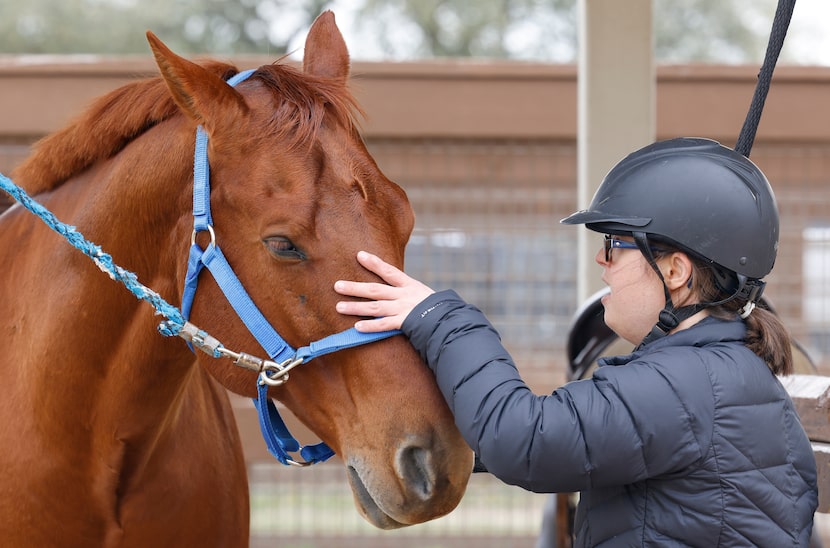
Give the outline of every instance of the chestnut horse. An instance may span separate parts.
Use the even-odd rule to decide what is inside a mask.
[[[302,70],[286,64],[265,65],[233,88],[225,81],[238,70],[220,62],[196,64],[179,57],[148,32],[161,77],[127,84],[101,98],[69,126],[43,139],[11,177],[60,219],[73,226],[170,303],[181,302],[192,228],[194,134],[200,124],[208,135],[214,236],[252,299],[277,331],[295,348],[349,327],[350,321],[335,312],[333,284],[336,279],[371,279],[354,258],[359,249],[371,250],[401,265],[414,217],[404,191],[383,175],[361,141],[354,119],[359,110],[347,90],[349,55],[331,12],[317,18],[307,39]],[[226,389],[252,398],[257,394],[257,374],[198,351],[196,357],[182,340],[159,336],[153,309],[101,273],[95,264],[18,205],[0,215],[0,333],[2,337],[0,417],[0,538],[6,546],[248,546],[249,504],[245,463]],[[462,498],[473,460],[432,377],[404,337],[397,337],[333,353],[292,370],[290,382],[269,391],[341,457],[361,515],[382,529],[424,522],[450,512]],[[231,348],[263,353],[209,274],[202,273],[189,319]]]

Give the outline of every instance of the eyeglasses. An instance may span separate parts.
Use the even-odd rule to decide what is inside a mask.
[[[606,234],[604,237],[604,254],[606,263],[611,263],[612,257],[612,250],[616,248],[623,249],[639,249],[636,243],[623,240],[611,235]]]

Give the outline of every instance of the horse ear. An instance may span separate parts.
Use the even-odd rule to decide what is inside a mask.
[[[312,75],[340,79],[345,81],[349,74],[349,54],[344,40],[336,24],[334,14],[328,10],[320,14],[313,23],[306,39],[303,65],[304,71]]]
[[[157,64],[174,100],[184,113],[198,123],[203,125],[209,134],[219,120],[229,115],[234,117],[247,112],[248,108],[242,95],[229,85],[220,77],[201,66],[175,54],[156,36],[151,31],[147,31],[146,35]]]

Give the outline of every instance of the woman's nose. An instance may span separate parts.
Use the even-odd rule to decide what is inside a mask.
[[[607,266],[607,263],[605,259],[605,255],[604,248],[600,248],[595,255],[595,262],[601,266]]]

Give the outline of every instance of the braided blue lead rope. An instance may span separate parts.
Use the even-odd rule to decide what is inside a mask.
[[[100,246],[86,239],[75,227],[62,222],[56,218],[54,214],[29,196],[26,192],[7,177],[0,173],[0,187],[7,192],[25,208],[37,216],[50,228],[62,236],[71,244],[93,260],[100,270],[108,274],[110,278],[121,283],[140,300],[144,300],[152,305],[158,314],[162,315],[169,320],[159,325],[159,332],[166,336],[178,336],[184,324],[185,320],[178,308],[170,304],[157,293],[139,282],[136,275],[115,264],[111,256],[102,250]]]

